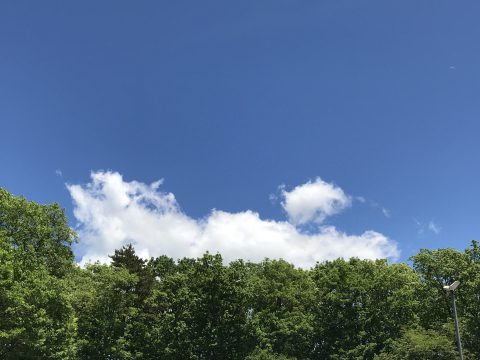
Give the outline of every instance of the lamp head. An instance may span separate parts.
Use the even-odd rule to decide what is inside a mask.
[[[459,286],[460,282],[458,280],[456,281],[450,285],[447,285],[443,287],[444,290],[449,291],[455,291],[458,286]]]

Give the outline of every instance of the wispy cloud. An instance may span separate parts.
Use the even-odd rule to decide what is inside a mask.
[[[435,222],[431,221],[428,224],[428,229],[436,234],[439,234],[441,230],[441,229]]]
[[[441,227],[436,223],[432,220],[431,220],[427,223],[422,222],[415,218],[413,220],[417,228],[417,234],[420,236],[424,235],[427,231],[429,231],[437,235],[441,233]]]
[[[207,251],[221,253],[227,262],[240,258],[257,262],[265,258],[283,258],[299,266],[307,268],[319,261],[341,257],[348,258],[353,256],[372,259],[389,257],[396,258],[399,254],[396,244],[383,234],[370,229],[359,235],[347,234],[332,226],[322,226],[317,223],[351,205],[349,197],[338,187],[318,179],[296,187],[292,191],[282,190],[282,204],[290,220],[284,221],[264,219],[256,212],[249,210],[236,213],[214,210],[205,218],[195,219],[182,212],[174,194],[160,190],[161,182],[150,184],[135,181],[127,182],[118,172],[93,172],[89,183],[85,185],[73,184],[67,186],[74,203],[74,214],[79,224],[78,230],[80,238],[79,247],[82,263],[90,261],[108,261],[108,254],[128,243],[133,243],[141,256],[146,258],[165,254],[174,258],[197,257]],[[295,226],[309,221],[318,224],[313,232],[304,233]]]
[[[63,177],[63,174],[61,170],[60,169],[56,169],[55,172],[56,175],[60,177]]]
[[[368,201],[362,196],[357,196],[356,195],[355,200],[361,203],[364,203]]]
[[[391,216],[391,212],[387,209],[382,207],[382,212],[385,217],[390,218]]]
[[[366,198],[362,196],[356,196],[355,195],[354,200],[362,204],[365,204],[375,209],[376,209],[380,210],[383,215],[387,218],[391,218],[391,211],[388,209],[382,206],[378,203],[375,201]]]

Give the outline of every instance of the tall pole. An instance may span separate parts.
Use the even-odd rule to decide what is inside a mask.
[[[454,317],[455,323],[455,327],[456,337],[458,349],[460,355],[460,359],[463,360],[464,360],[462,347],[460,334],[459,330],[459,326],[457,312],[456,308],[455,291],[451,291],[452,293],[452,298]]]

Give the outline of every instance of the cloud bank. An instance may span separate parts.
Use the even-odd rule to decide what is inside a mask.
[[[282,205],[288,216],[288,221],[262,219],[258,213],[248,210],[236,213],[213,210],[206,218],[194,219],[183,213],[173,194],[161,190],[161,180],[150,184],[134,181],[125,181],[120,173],[99,171],[91,173],[91,181],[86,185],[73,184],[67,185],[74,204],[74,215],[78,222],[80,264],[96,261],[109,262],[108,254],[131,242],[140,256],[147,258],[164,254],[174,258],[197,257],[208,251],[212,253],[220,252],[227,263],[239,258],[258,262],[266,258],[282,258],[304,268],[309,268],[317,262],[341,257],[378,258],[396,258],[399,254],[396,244],[381,233],[369,230],[359,235],[350,235],[338,230],[333,226],[325,226],[321,224],[328,217],[351,205],[351,199],[339,188],[320,179],[295,187],[292,191],[282,190]],[[316,224],[315,231],[304,232],[297,226],[309,223]]]

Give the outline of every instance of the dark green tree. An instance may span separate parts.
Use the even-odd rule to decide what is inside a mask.
[[[426,330],[421,328],[409,329],[398,339],[392,341],[391,345],[380,354],[373,359],[378,360],[454,360],[458,359],[458,355],[455,345],[449,336],[434,330]]]
[[[315,296],[314,283],[307,272],[296,268],[292,265],[282,260],[267,260],[254,268],[248,284],[251,298],[251,306],[249,310],[249,322],[254,332],[258,349],[270,350],[274,354],[300,359],[309,359],[313,350],[314,318],[313,310]]]
[[[397,264],[389,265],[383,260],[372,261],[368,260],[351,259],[347,261],[340,259],[319,264],[312,270],[312,277],[316,285],[315,320],[315,352],[314,359],[371,359],[382,350],[389,339],[394,339],[400,336],[404,326],[414,323],[415,319],[415,313],[418,308],[415,296],[415,291],[419,280],[410,267],[404,264]]]
[[[284,356],[286,355],[281,355],[273,353],[274,352],[270,349],[264,349],[256,348],[250,355],[245,358],[245,360],[295,360],[295,358]]]
[[[141,359],[143,355],[141,346],[132,346],[131,340],[136,331],[136,321],[139,309],[135,306],[137,297],[131,290],[138,282],[137,276],[129,273],[126,269],[97,264],[93,264],[84,269],[78,269],[72,274],[70,283],[73,299],[73,304],[77,315],[78,337],[78,352],[81,359],[89,360],[112,359]]]
[[[143,301],[151,294],[155,279],[154,271],[151,266],[147,266],[147,261],[137,256],[131,243],[130,245],[125,246],[118,250],[115,250],[114,254],[109,257],[112,259],[111,265],[116,268],[125,268],[129,273],[137,276],[138,280],[133,289],[128,289],[133,292],[137,297],[137,305],[142,306]]]
[[[155,331],[158,336],[156,348],[159,352],[157,356],[166,359],[243,359],[251,351],[252,343],[248,338],[247,323],[248,312],[245,291],[245,286],[248,267],[241,262],[234,263],[229,267],[225,267],[222,262],[222,258],[218,255],[205,254],[201,259],[182,259],[175,268],[176,272],[170,271],[161,277],[155,289],[153,301],[158,319],[155,323]]]
[[[451,248],[433,250],[423,249],[416,255],[412,257],[413,267],[421,278],[422,286],[417,294],[422,306],[418,312],[420,323],[424,328],[437,330],[453,322],[453,318],[450,294],[443,290],[443,285],[452,283],[458,279],[461,284],[456,291],[458,315],[460,319],[460,329],[465,349],[475,358],[480,358],[480,341],[477,335],[480,331],[480,250],[477,242],[473,240],[471,246],[463,252]]]

